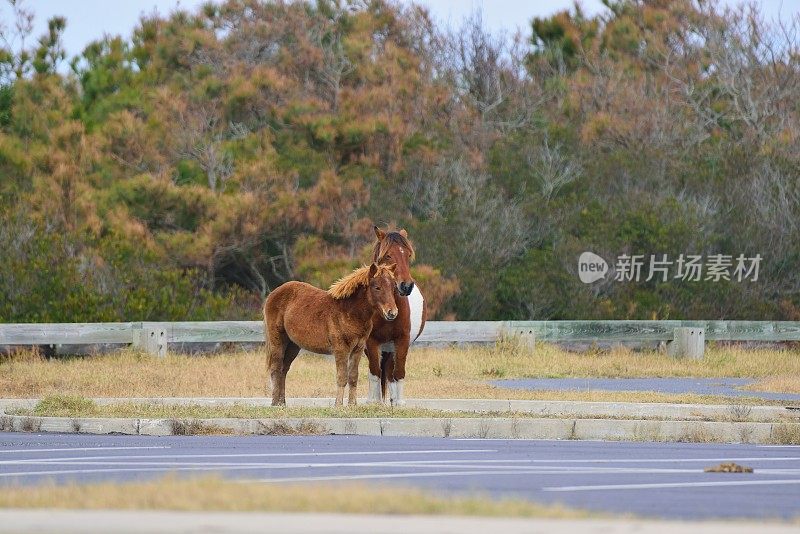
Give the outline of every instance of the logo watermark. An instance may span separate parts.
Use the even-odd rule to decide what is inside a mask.
[[[756,282],[759,276],[759,271],[762,258],[759,253],[750,258],[741,253],[737,256],[720,254],[704,255],[680,254],[676,259],[670,259],[668,254],[636,255],[621,254],[616,259],[613,270],[614,281],[623,282],[648,282],[652,280],[666,282],[674,280],[693,282],[706,281],[717,282],[721,280],[741,282],[745,281]],[[589,284],[605,278],[609,271],[609,266],[605,259],[593,252],[582,252],[578,259],[578,276],[583,283]]]
[[[601,257],[588,251],[581,254],[578,261],[578,272],[580,280],[584,283],[588,284],[604,278],[609,269],[606,261]]]

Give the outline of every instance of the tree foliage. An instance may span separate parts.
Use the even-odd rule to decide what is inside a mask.
[[[452,31],[437,26],[424,8],[388,0],[292,2],[229,0],[189,12],[144,16],[130,36],[105,36],[67,62],[61,40],[67,21],[56,16],[38,41],[31,34],[33,15],[23,0],[14,0],[11,20],[0,29],[0,242],[8,255],[0,270],[0,321],[257,318],[259,303],[271,289],[292,278],[324,286],[369,258],[372,223],[404,225],[416,243],[420,262],[413,272],[428,296],[434,316],[468,319],[583,318],[797,318],[800,314],[800,57],[797,20],[766,24],[755,8],[723,9],[713,1],[605,0],[607,10],[591,18],[578,8],[531,20],[529,36],[512,38],[488,32],[477,14]],[[577,256],[586,249],[603,254],[761,254],[765,258],[758,283],[667,282],[581,284],[575,272]]]

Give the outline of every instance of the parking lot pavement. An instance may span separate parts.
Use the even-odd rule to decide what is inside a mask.
[[[550,378],[494,380],[490,382],[494,386],[511,389],[534,390],[603,391],[648,391],[670,394],[685,394],[712,395],[732,397],[753,397],[768,400],[800,401],[800,394],[755,391],[740,389],[755,382],[755,380],[746,378],[694,378],[670,377],[668,378]]]
[[[174,436],[166,437],[1,433],[0,438],[0,484],[33,484],[46,480],[83,482],[144,480],[175,472],[182,476],[215,473],[225,477],[268,484],[360,481],[377,484],[410,486],[442,493],[479,493],[497,497],[513,497],[613,513],[632,513],[649,517],[680,519],[732,518],[791,518],[800,516],[800,447],[715,444],[636,443],[581,441],[471,440],[353,436]],[[705,473],[703,469],[729,460],[754,468],[754,473]]]

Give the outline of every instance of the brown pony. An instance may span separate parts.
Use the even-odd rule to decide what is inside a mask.
[[[399,314],[394,298],[394,266],[373,264],[356,270],[333,284],[327,292],[302,282],[292,281],[283,284],[269,294],[264,306],[264,317],[268,368],[272,385],[272,406],[285,405],[285,381],[289,368],[301,348],[315,353],[334,354],[337,372],[337,406],[343,405],[344,389],[349,382],[349,405],[355,405],[359,361],[374,322],[379,319],[390,324]]]
[[[369,363],[369,394],[368,398],[370,402],[382,402],[386,397],[388,385],[390,403],[394,405],[404,404],[403,393],[406,359],[409,346],[423,331],[426,315],[425,302],[410,273],[410,262],[414,259],[415,251],[405,230],[386,232],[375,226],[374,229],[377,240],[374,247],[373,262],[380,265],[391,264],[395,266],[396,289],[393,293],[398,312],[397,319],[391,322],[380,318],[374,321],[373,328],[366,345],[366,352]]]

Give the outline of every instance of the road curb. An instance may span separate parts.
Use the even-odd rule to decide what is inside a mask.
[[[154,436],[208,434],[280,435],[307,434],[431,437],[481,439],[525,439],[700,442],[743,443],[785,443],[788,438],[792,443],[800,434],[800,423],[778,423],[638,420],[489,417],[421,418],[353,418],[195,419],[95,418],[80,418],[3,415],[0,419],[0,431],[143,435]]]
[[[48,432],[143,435],[158,436],[200,434],[245,434],[266,435],[313,434],[515,439],[560,439],[642,441],[800,444],[800,411],[779,406],[718,405],[481,399],[410,399],[407,407],[457,412],[487,413],[485,417],[377,418],[335,417],[238,419],[230,418],[197,419],[107,418],[44,417],[20,415],[2,415],[6,410],[32,409],[39,399],[0,399],[0,430],[23,432]],[[225,406],[269,406],[269,398],[94,398],[99,406],[123,402],[166,405]],[[333,399],[323,398],[289,399],[289,406],[324,407],[333,405]]]
[[[635,519],[558,519],[431,515],[425,516],[371,515],[316,513],[234,512],[195,512],[140,510],[45,510],[10,509],[0,511],[0,532],[49,532],[88,533],[123,532],[127,533],[156,532],[204,532],[249,533],[264,530],[265,525],[280,525],[279,531],[308,534],[349,534],[374,531],[377,524],[385,534],[458,532],[464,534],[492,531],[510,534],[537,532],[556,534],[569,534],[575,532],[602,532],[610,534],[666,534],[691,532],[695,534],[710,534],[720,532],[731,534],[743,534],[758,531],[764,534],[780,534],[796,532],[796,525],[747,521],[666,521]]]
[[[566,401],[546,400],[466,399],[409,399],[405,407],[449,411],[462,411],[486,413],[516,412],[544,417],[589,419],[598,418],[674,420],[679,421],[715,421],[770,422],[777,420],[800,421],[800,406],[765,406],[734,403],[712,405],[692,404]],[[166,405],[227,406],[237,405],[260,407],[270,407],[272,399],[264,397],[210,397],[204,398],[182,397],[139,397],[135,398],[97,398],[91,399],[99,405],[123,403]],[[334,398],[291,398],[286,400],[289,407],[333,407]],[[33,409],[40,399],[0,399],[0,412],[16,409]],[[365,404],[367,399],[359,399],[360,404]]]

